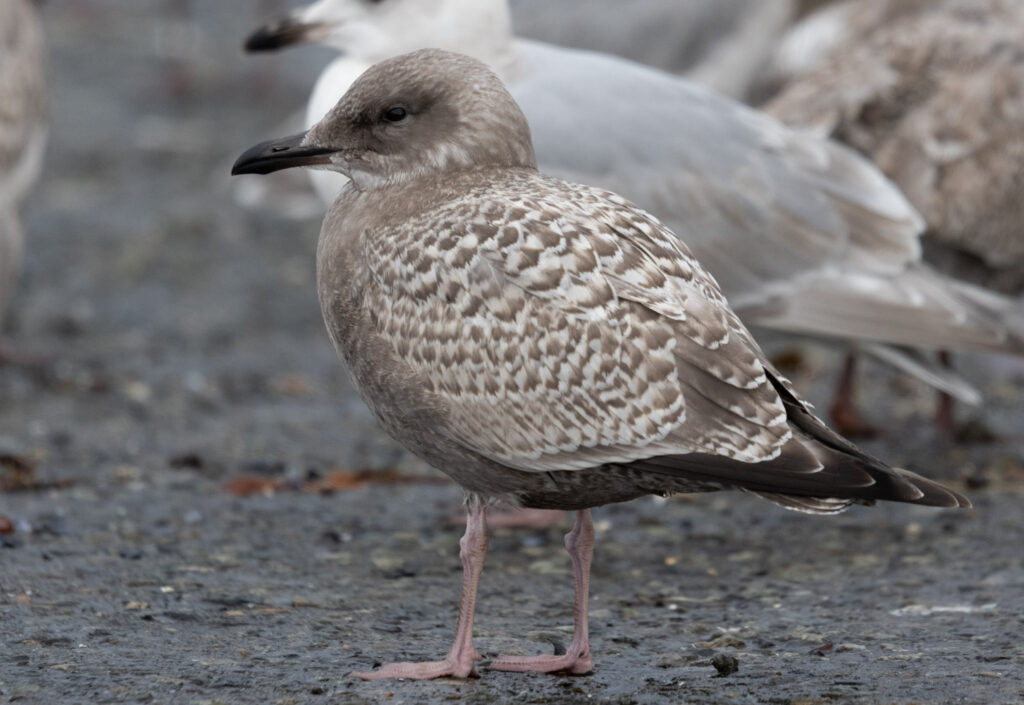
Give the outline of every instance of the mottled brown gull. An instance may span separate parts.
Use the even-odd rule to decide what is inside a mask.
[[[941,349],[1024,352],[1024,324],[1011,313],[1015,303],[937,272],[920,262],[923,221],[899,191],[867,160],[838,144],[788,128],[779,122],[692,82],[612,56],[518,39],[512,35],[506,0],[320,0],[253,34],[250,48],[276,48],[298,42],[321,42],[343,52],[322,72],[308,104],[307,126],[319,121],[363,70],[379,60],[419,48],[436,47],[466,53],[485,62],[500,75],[530,121],[540,166],[545,173],[614,190],[654,214],[680,236],[719,282],[731,305],[745,323],[866,346],[911,373],[971,404],[981,401],[978,392],[919,355],[881,346],[888,344],[923,350]],[[338,173],[316,169],[309,173],[325,202],[332,203],[345,179]],[[849,397],[839,395],[836,418],[853,418],[850,427],[863,426]]]
[[[4,0],[0,5],[0,322],[18,273],[23,243],[23,233],[19,215],[20,204],[39,174],[46,135],[45,113],[46,109],[42,36],[34,6],[29,0]]]
[[[442,662],[389,664],[360,678],[470,676],[479,657],[471,637],[477,587],[486,550],[484,511],[493,502],[577,511],[576,526],[566,538],[576,586],[574,639],[564,656],[496,657],[492,669],[586,672],[593,668],[587,633],[587,605],[593,536],[589,507],[647,495],[743,488],[801,512],[830,513],[879,499],[947,507],[969,506],[965,498],[920,476],[873,459],[823,425],[776,372],[728,305],[718,286],[675,235],[655,218],[613,193],[540,175],[537,170],[527,121],[497,76],[475,59],[438,50],[422,50],[377,64],[360,77],[333,110],[307,133],[258,145],[238,158],[233,173],[266,173],[299,165],[337,170],[352,180],[325,217],[317,254],[318,290],[328,331],[365,401],[397,440],[460,483],[467,495],[467,529],[462,541],[463,591],[454,645]]]

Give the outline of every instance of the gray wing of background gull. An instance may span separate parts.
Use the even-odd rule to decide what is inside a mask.
[[[517,36],[575,48],[605,52],[688,77],[730,96],[742,97],[773,50],[781,35],[796,18],[798,11],[796,0],[631,0],[627,3],[616,0],[512,0],[509,4]]]
[[[926,218],[931,236],[974,254],[996,269],[1024,266],[1024,205],[1021,162],[1024,151],[1024,3],[1007,0],[860,0],[834,10],[841,28],[826,46],[817,48],[809,58],[788,67],[783,91],[765,107],[780,119],[835,137],[868,155],[901,189]],[[782,55],[795,54],[795,38],[783,46]]]
[[[509,84],[529,121],[542,169],[566,178],[591,182],[621,193],[660,217],[688,246],[719,282],[733,307],[747,323],[812,334],[930,348],[948,347],[996,351],[1023,350],[1017,321],[1005,319],[1010,301],[936,273],[920,263],[921,217],[870,163],[839,145],[788,129],[770,118],[694,84],[603,55],[565,50],[523,41],[521,73]]]
[[[44,64],[41,31],[32,4],[26,0],[5,0],[0,6],[0,321],[19,266],[23,237],[18,212],[19,204],[37,177],[40,168],[45,137],[45,93]]]

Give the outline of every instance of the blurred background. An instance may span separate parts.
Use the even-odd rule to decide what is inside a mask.
[[[159,531],[191,531],[189,542],[215,531],[226,544],[253,525],[276,531],[251,513],[328,525],[368,528],[394,512],[390,487],[369,495],[368,515],[359,520],[320,497],[290,499],[286,505],[267,504],[269,494],[341,472],[380,470],[405,478],[438,477],[383,434],[348,382],[324,331],[315,292],[315,249],[322,209],[302,174],[280,174],[261,180],[232,180],[228,172],[236,156],[256,142],[296,131],[313,82],[334,53],[308,46],[276,54],[245,56],[240,45],[253,29],[301,3],[282,0],[48,0],[40,8],[47,46],[50,136],[41,178],[24,206],[25,259],[0,335],[7,360],[0,362],[0,523],[0,540],[14,550],[0,550],[0,609],[13,609],[16,594],[59,592],[63,573],[43,558],[46,539],[150,552]],[[781,32],[805,9],[788,2],[599,2],[583,15],[595,28],[571,20],[583,2],[514,2],[523,32],[551,41],[602,47],[704,80],[741,98]],[[1024,368],[1010,358],[963,356],[958,368],[987,395],[983,408],[959,408],[960,436],[943,436],[930,424],[935,400],[931,390],[868,362],[859,399],[884,429],[867,447],[890,461],[969,488],[975,497],[1019,492],[1024,480]],[[763,337],[763,341],[800,390],[823,409],[842,356],[816,343]],[[455,487],[439,486],[420,525],[438,525],[438,544],[456,567],[453,538],[442,519],[459,501]],[[0,691],[26,685],[23,676],[0,665]],[[1015,571],[1007,586],[1020,585],[1020,554],[998,569]],[[791,515],[760,504],[757,511],[790,523]],[[757,42],[742,39],[756,7]],[[310,566],[276,555],[294,576]],[[23,638],[62,626],[19,626]],[[120,574],[113,561],[88,580]],[[245,565],[251,579],[262,570],[258,555]],[[1004,531],[1019,531],[1015,515],[1004,513]],[[558,552],[557,533],[535,543]],[[253,494],[264,504],[240,505],[237,495]],[[436,575],[443,598],[452,573]],[[1019,653],[1004,663],[1021,669]],[[254,598],[237,585],[243,604]],[[222,512],[226,525],[209,525]]]

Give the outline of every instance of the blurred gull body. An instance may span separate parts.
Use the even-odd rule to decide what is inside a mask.
[[[19,213],[20,204],[37,178],[40,170],[47,132],[45,123],[46,105],[42,33],[33,3],[28,0],[4,0],[0,5],[0,323],[17,277],[23,245],[23,234]]]
[[[461,542],[463,588],[455,639],[443,661],[390,663],[356,676],[366,679],[468,677],[476,673],[473,625],[478,585],[487,549],[485,511],[495,501],[534,508],[577,510],[576,526],[564,542],[573,562],[575,636],[563,655],[496,656],[490,670],[587,673],[594,668],[588,635],[588,590],[595,535],[589,508],[652,494],[743,489],[800,512],[827,514],[880,499],[951,508],[970,506],[966,499],[936,483],[870,457],[822,424],[772,368],[713,280],[678,237],[650,215],[613,193],[539,174],[526,120],[496,75],[476,59],[430,48],[381,62],[361,76],[328,115],[307,133],[254,146],[238,159],[232,173],[265,173],[301,166],[335,170],[352,178],[324,219],[317,251],[318,292],[327,329],[363,398],[394,438],[459,483],[466,492],[467,530]]]
[[[1024,4],[1018,0],[859,0],[839,5],[807,19],[808,26],[826,28],[818,42],[808,42],[811,32],[800,26],[784,42],[772,67],[772,81],[783,83],[781,91],[765,108],[782,120],[843,141],[870,157],[902,190],[927,221],[928,235],[977,256],[992,268],[1020,271],[1019,283],[1024,285]]]
[[[923,348],[954,348],[1021,352],[1020,321],[1006,319],[1012,302],[933,272],[920,262],[921,218],[895,187],[866,160],[837,144],[792,130],[773,119],[689,81],[615,57],[514,39],[505,0],[384,0],[375,4],[349,0],[321,0],[257,31],[246,43],[250,50],[274,49],[298,42],[322,42],[345,52],[321,74],[309,103],[308,125],[319,121],[359,74],[376,61],[426,46],[457,50],[485,61],[498,72],[529,119],[541,168],[559,177],[593,183],[625,195],[659,217],[690,246],[697,258],[713,273],[744,322],[790,331],[867,343],[888,343]],[[893,349],[884,349],[888,358],[966,401],[979,401],[974,389]],[[345,180],[338,174],[313,170],[314,183],[327,204],[333,201]]]

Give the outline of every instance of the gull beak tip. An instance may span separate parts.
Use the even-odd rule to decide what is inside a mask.
[[[279,20],[260,27],[247,37],[243,45],[244,50],[248,53],[256,53],[277,51],[298,43],[309,41],[310,34],[318,25],[304,23],[288,17]]]

